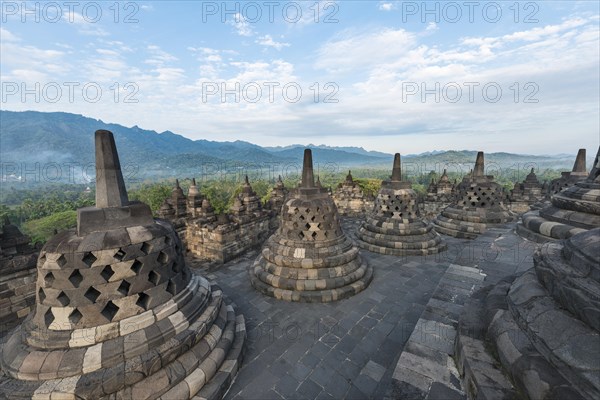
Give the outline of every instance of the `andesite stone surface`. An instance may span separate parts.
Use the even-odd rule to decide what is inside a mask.
[[[24,234],[6,217],[0,233],[0,337],[4,336],[8,331],[16,326],[29,314],[35,303],[36,262],[39,250],[30,245],[30,238]]]
[[[513,213],[507,209],[503,202],[503,188],[495,182],[493,176],[484,174],[484,152],[478,152],[475,167],[471,173],[463,178],[457,189],[457,198],[455,202],[444,209],[438,217],[433,221],[436,231],[448,235],[461,238],[473,239],[483,232],[490,225],[508,222],[514,219]]]
[[[600,146],[591,169],[585,180],[581,180],[552,196],[550,204],[539,210],[533,210],[523,215],[522,220],[517,226],[517,233],[527,239],[537,242],[556,241],[568,238],[576,234],[593,228],[600,227]]]
[[[423,212],[423,217],[428,220],[432,220],[434,218],[445,208],[454,202],[456,195],[456,180],[454,183],[450,182],[446,169],[444,169],[442,174],[437,183],[432,179],[427,189],[427,193],[421,204]]]
[[[540,201],[544,198],[544,194],[542,185],[537,178],[533,167],[523,182],[516,182],[513,189],[512,189],[508,198],[511,211],[518,213],[523,213],[529,211],[530,206]]]
[[[446,246],[439,234],[434,230],[432,225],[423,221],[417,203],[417,194],[412,188],[410,182],[401,180],[401,155],[397,153],[394,158],[392,178],[383,182],[375,201],[374,208],[366,215],[366,220],[357,233],[358,244],[361,248],[377,253],[393,255],[429,255],[445,250]]]
[[[106,183],[96,188],[100,205],[78,210],[78,228],[56,234],[42,248],[37,265],[36,299],[35,310],[8,336],[0,351],[0,398],[23,399],[96,399],[219,398],[225,393],[239,367],[245,338],[245,322],[217,286],[190,272],[183,258],[183,247],[173,227],[166,221],[154,220],[147,204],[128,202],[112,132],[96,131],[97,176],[107,176]],[[120,193],[118,201],[102,201],[116,193]]]
[[[455,344],[459,370],[464,374],[465,384],[470,398],[500,399],[521,397],[532,399],[596,399],[600,397],[600,281],[600,228],[582,232],[561,243],[547,243],[537,249],[534,255],[534,267],[521,274],[507,278],[476,293],[462,314]],[[507,376],[511,379],[490,380],[489,376]]]
[[[340,215],[354,217],[361,217],[372,208],[373,203],[372,199],[367,198],[358,184],[355,183],[350,170],[349,170],[345,180],[335,191],[332,196]]]
[[[305,149],[301,183],[282,207],[279,228],[267,241],[255,263],[249,269],[250,281],[255,288],[264,294],[288,301],[317,302],[327,302],[349,297],[365,289],[372,279],[373,270],[360,255],[358,249],[344,233],[341,226],[335,204],[325,189],[315,182],[314,177],[311,150]]]

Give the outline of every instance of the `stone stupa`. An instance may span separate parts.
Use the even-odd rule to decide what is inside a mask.
[[[301,184],[289,196],[282,208],[279,228],[267,241],[261,253],[249,270],[250,279],[253,286],[263,294],[289,301],[314,302],[327,302],[342,299],[358,293],[367,287],[373,277],[373,270],[361,256],[358,249],[344,233],[340,224],[336,206],[327,191],[315,183],[311,150],[305,149]]]
[[[542,185],[537,178],[533,167],[530,172],[526,177],[523,182],[516,182],[513,189],[510,193],[509,200],[510,210],[517,213],[523,213],[530,210],[530,206],[542,200],[544,196],[542,189]]]
[[[539,247],[534,254],[534,267],[520,275],[506,278],[495,285],[486,287],[475,293],[460,317],[455,351],[458,366],[463,375],[469,398],[516,399],[600,399],[600,227],[574,235],[561,243],[547,243]]]
[[[100,130],[95,133],[96,155],[96,206],[78,209],[77,228],[62,232],[49,240],[42,249],[37,263],[38,273],[35,311],[8,336],[0,354],[0,398],[23,399],[160,399],[220,398],[228,388],[239,367],[245,336],[244,320],[227,301],[220,289],[202,277],[191,273],[184,261],[180,239],[169,222],[154,219],[149,207],[144,203],[129,201],[113,136],[109,131]]]
[[[0,232],[0,337],[4,336],[8,331],[16,326],[23,319],[27,316],[35,304],[35,285],[37,274],[36,263],[38,252],[30,243],[30,238],[22,233],[17,226],[11,223],[8,217],[5,217],[4,223]]]
[[[600,227],[600,168],[599,161],[600,151],[599,147],[591,170],[585,180],[580,180],[573,185],[552,196],[550,204],[540,210],[533,210],[523,215],[522,220],[517,226],[517,233],[523,237],[537,242],[554,241],[568,238],[576,234],[593,228]]]
[[[340,215],[354,217],[362,218],[366,212],[372,205],[372,200],[367,198],[358,184],[354,180],[350,169],[344,181],[331,195]]]
[[[367,214],[366,220],[357,232],[358,244],[361,248],[377,253],[400,256],[407,255],[425,255],[434,254],[446,249],[446,245],[431,224],[424,222],[421,218],[417,203],[417,194],[412,188],[410,182],[401,180],[401,161],[400,154],[395,154],[391,179],[383,182],[375,201],[372,211]]]
[[[478,152],[475,167],[469,175],[465,176],[457,188],[457,200],[452,204],[444,209],[438,217],[433,221],[436,231],[453,237],[473,239],[485,231],[488,225],[510,222],[514,219],[513,213],[507,209],[503,202],[503,188],[495,182],[493,176],[484,174],[484,152]]]

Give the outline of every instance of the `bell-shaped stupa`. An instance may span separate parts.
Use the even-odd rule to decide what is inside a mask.
[[[517,226],[517,233],[526,238],[537,242],[554,241],[568,238],[578,233],[595,228],[600,227],[600,168],[599,161],[600,151],[599,147],[591,170],[585,180],[581,180],[552,196],[550,204],[540,210],[533,210],[523,215],[522,220]]]
[[[375,201],[372,211],[367,214],[366,219],[357,233],[358,245],[362,248],[376,253],[394,255],[429,255],[445,250],[446,246],[438,233],[434,231],[432,225],[423,221],[420,216],[417,201],[417,194],[412,188],[410,182],[401,180],[401,161],[400,154],[395,154],[391,179],[383,182]]]
[[[478,152],[475,167],[471,173],[463,178],[457,189],[457,200],[443,210],[439,216],[433,221],[436,231],[448,235],[460,238],[474,239],[485,230],[488,225],[508,222],[514,220],[514,214],[506,208],[503,202],[504,195],[502,186],[495,182],[493,176],[484,174],[484,152]]]
[[[360,255],[358,249],[344,233],[340,224],[336,206],[327,191],[315,183],[313,172],[312,155],[311,150],[305,149],[301,184],[290,195],[282,207],[279,228],[267,241],[260,255],[249,270],[251,282],[256,289],[269,296],[289,301],[316,302],[327,302],[349,297],[365,289],[371,281],[373,274],[372,269]]]
[[[96,153],[96,206],[78,209],[77,228],[62,232],[49,240],[41,251],[37,265],[38,273],[35,311],[7,338],[0,355],[0,391],[12,399],[162,399],[220,398],[227,389],[238,369],[245,336],[244,320],[227,301],[220,289],[200,276],[192,274],[185,264],[181,241],[168,221],[154,220],[149,207],[144,203],[129,201],[112,132],[100,130],[95,133]]]

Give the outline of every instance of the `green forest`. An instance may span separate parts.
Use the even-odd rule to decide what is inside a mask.
[[[93,206],[95,202],[95,193],[93,185],[77,184],[49,184],[35,188],[20,188],[14,182],[10,186],[4,182],[0,195],[0,218],[9,217],[10,221],[18,226],[36,242],[44,242],[56,232],[76,226],[76,210],[81,207]],[[201,193],[208,198],[217,213],[222,213],[228,210],[241,189],[244,176],[229,176],[225,179],[206,179],[197,181]],[[128,186],[129,200],[139,200],[149,205],[155,214],[166,199],[170,195],[175,184],[175,178],[156,181],[135,182]],[[352,170],[355,183],[359,185],[367,196],[375,196],[379,188],[382,180],[389,178],[389,170],[360,169]],[[413,189],[420,195],[424,195],[431,180],[437,181],[441,174],[435,170],[425,174],[408,177],[413,183]],[[255,193],[266,203],[275,183],[275,179],[249,179]],[[338,172],[325,173],[319,177],[323,186],[335,190],[344,180],[348,171]],[[509,175],[495,178],[508,192],[517,180],[522,180],[525,176]],[[538,172],[538,178],[541,182],[559,177],[561,173],[552,169]],[[286,188],[294,188],[298,183],[298,176],[292,176],[283,179]],[[186,194],[191,183],[191,179],[181,179],[180,184]],[[451,181],[462,179],[462,174],[448,172]]]

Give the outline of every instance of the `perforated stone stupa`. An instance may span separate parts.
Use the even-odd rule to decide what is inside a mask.
[[[533,210],[523,215],[522,220],[517,226],[517,233],[526,238],[537,242],[554,241],[568,238],[575,234],[600,226],[600,170],[599,161],[600,147],[594,161],[593,167],[585,180],[580,181],[556,194],[551,197],[551,203],[546,207],[539,210]]]
[[[444,169],[442,174],[437,183],[432,179],[427,189],[427,193],[422,203],[423,215],[426,219],[431,220],[437,216],[439,212],[451,204],[455,200],[456,194],[456,187],[455,183],[450,182],[446,169]]]
[[[35,303],[35,285],[37,273],[36,264],[38,252],[30,243],[30,238],[24,234],[6,217],[0,233],[0,338],[29,314]]]
[[[509,206],[512,212],[523,213],[530,210],[530,206],[542,200],[544,196],[542,185],[537,178],[533,167],[530,172],[526,177],[524,181],[515,183],[514,187],[509,196]]]
[[[232,259],[250,249],[260,247],[269,235],[270,218],[269,211],[263,209],[260,197],[253,190],[246,175],[240,194],[236,198],[228,213],[209,218],[202,215],[198,218],[189,218],[187,222],[186,237],[188,249],[194,256],[215,262],[223,263]]]
[[[588,175],[586,168],[586,149],[579,149],[576,159],[573,166],[572,171],[566,172],[562,172],[560,177],[552,180],[548,187],[548,197],[558,193],[565,189],[574,185],[578,182],[586,179]]]
[[[326,190],[315,184],[313,173],[312,152],[306,148],[304,155],[304,162],[301,182],[282,207],[280,225],[276,233],[271,236],[263,248],[261,254],[249,269],[250,280],[254,288],[267,295],[289,301],[316,302],[327,302],[341,299],[354,295],[367,287],[373,277],[373,270],[361,256],[358,249],[344,233],[341,228],[336,207]]]
[[[113,136],[109,131],[97,131],[95,135],[96,147],[96,207],[78,209],[77,228],[60,233],[47,242],[39,255],[35,311],[7,338],[0,355],[0,397],[15,399],[158,399],[220,398],[231,382],[240,361],[245,335],[244,320],[226,300],[221,290],[201,276],[192,274],[185,264],[180,239],[168,222],[153,219],[150,208],[145,204],[128,200]]]
[[[333,199],[340,215],[362,218],[371,207],[373,203],[363,192],[359,185],[355,183],[350,170],[345,179],[345,180],[337,190],[333,194]]]
[[[534,266],[521,275],[510,277],[476,293],[464,310],[460,319],[456,347],[456,354],[459,370],[464,374],[465,384],[470,398],[512,399],[517,398],[552,400],[557,399],[600,399],[600,227],[574,235],[562,243],[546,243],[534,252]]]
[[[479,151],[472,173],[464,177],[457,189],[457,200],[452,204],[444,209],[438,217],[433,221],[438,232],[455,237],[473,239],[485,231],[488,225],[508,222],[514,219],[513,214],[503,203],[504,194],[501,186],[495,182],[493,176],[484,174],[484,153]]]
[[[375,201],[374,208],[366,215],[366,220],[357,232],[358,244],[361,248],[377,253],[392,255],[423,255],[434,254],[447,249],[438,233],[433,230],[433,226],[425,222],[421,219],[417,203],[417,194],[412,188],[410,182],[401,180],[401,155],[397,153],[394,158],[393,169],[391,179],[383,182]]]
[[[280,175],[277,180],[275,185],[271,191],[269,199],[266,204],[266,209],[268,209],[270,214],[270,230],[275,231],[279,226],[279,218],[282,207],[285,202],[289,193]]]

